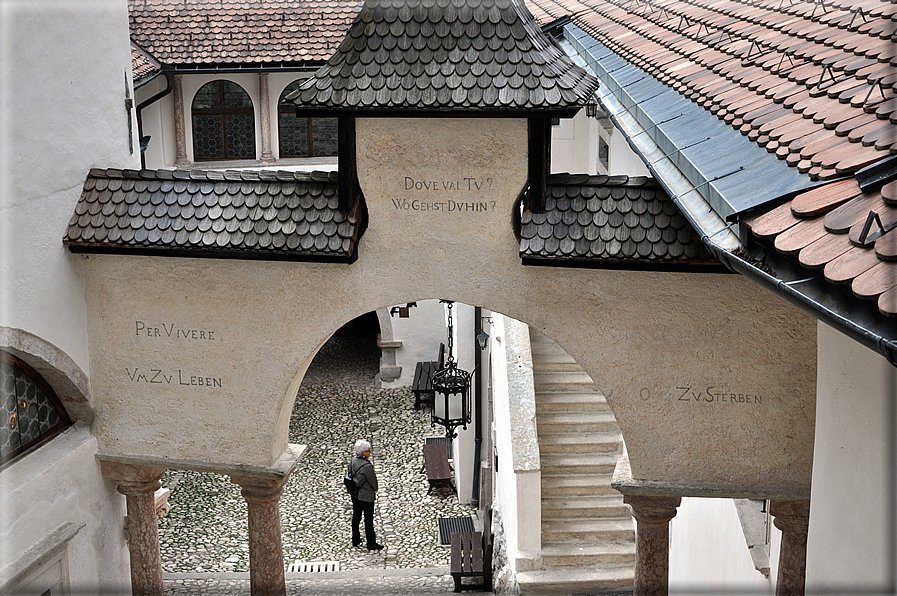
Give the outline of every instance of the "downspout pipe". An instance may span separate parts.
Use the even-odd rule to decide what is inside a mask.
[[[481,373],[478,373],[476,381],[475,394],[475,429],[473,465],[473,481],[472,504],[478,507],[480,494],[480,479],[482,436],[482,384]],[[476,337],[482,330],[482,324],[481,307],[477,306],[474,309],[475,324],[474,329],[474,354],[475,366],[474,370],[481,371],[482,352],[476,342]]]
[[[174,71],[169,66],[163,65],[160,73],[166,78],[166,88],[137,105],[136,109],[136,113],[138,129],[138,138],[141,149],[141,168],[146,169],[145,158],[145,150],[146,146],[143,141],[142,110],[159,100],[168,95],[173,91],[173,81]]]

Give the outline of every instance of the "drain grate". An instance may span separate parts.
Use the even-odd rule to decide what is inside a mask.
[[[340,571],[340,561],[296,561],[289,564],[287,568],[287,572],[294,573],[309,573],[332,572]]]
[[[438,518],[439,542],[440,545],[451,545],[451,534],[458,532],[474,532],[474,526],[470,515],[464,517],[442,518]]]

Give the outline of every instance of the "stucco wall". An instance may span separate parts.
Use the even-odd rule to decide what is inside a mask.
[[[820,322],[819,327],[819,357],[816,437],[807,560],[807,587],[825,594],[863,593],[868,594],[891,594],[895,586],[897,526],[897,504],[895,490],[897,451],[895,447],[897,384],[897,370],[879,355]]]
[[[403,367],[401,376],[394,381],[382,383],[386,387],[410,386],[413,381],[416,363],[420,361],[432,361],[437,359],[440,344],[447,344],[444,309],[438,300],[422,300],[417,302],[417,306],[410,308],[408,318],[401,318],[397,315],[391,317],[392,331],[392,339],[402,341],[402,347],[395,350],[396,365]]]

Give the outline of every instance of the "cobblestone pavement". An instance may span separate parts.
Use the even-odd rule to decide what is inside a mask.
[[[452,584],[448,572],[449,548],[438,544],[437,517],[477,516],[473,507],[462,505],[450,490],[435,490],[427,496],[428,485],[422,472],[422,446],[427,436],[440,436],[430,425],[428,412],[414,410],[411,389],[373,389],[379,354],[373,336],[336,335],[322,348],[303,380],[291,417],[289,441],[309,446],[304,457],[287,484],[280,503],[285,564],[302,561],[339,561],[340,572],[288,573],[288,594],[421,594],[450,592]],[[167,595],[222,594],[248,594],[247,508],[237,486],[226,476],[171,469],[162,480],[170,490],[171,511],[160,520],[159,531]],[[378,553],[350,546],[351,503],[341,481],[356,438],[367,438],[372,444],[374,463],[380,486],[374,518],[378,541],[387,547]]]

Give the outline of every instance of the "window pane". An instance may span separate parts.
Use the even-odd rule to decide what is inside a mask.
[[[0,457],[4,459],[20,447],[18,428],[18,417],[16,391],[16,374],[13,366],[6,362],[0,362]]]
[[[338,122],[338,118],[314,118],[312,122],[313,152],[314,156],[332,156],[337,154]]]
[[[283,112],[279,114],[279,123],[280,157],[304,157],[308,156],[307,118],[298,118],[292,110],[289,112]]]
[[[252,103],[248,94],[238,85],[229,81],[218,81],[223,85],[224,97],[224,108],[252,108]]]
[[[225,116],[225,123],[227,143],[226,159],[245,158],[255,158],[254,119],[252,114],[232,114]]]
[[[221,135],[221,121],[222,117],[218,115],[193,114],[194,159],[199,160],[224,159],[222,138]]]
[[[193,109],[221,108],[220,89],[218,82],[213,82],[205,85],[199,90],[194,98],[193,105]]]

